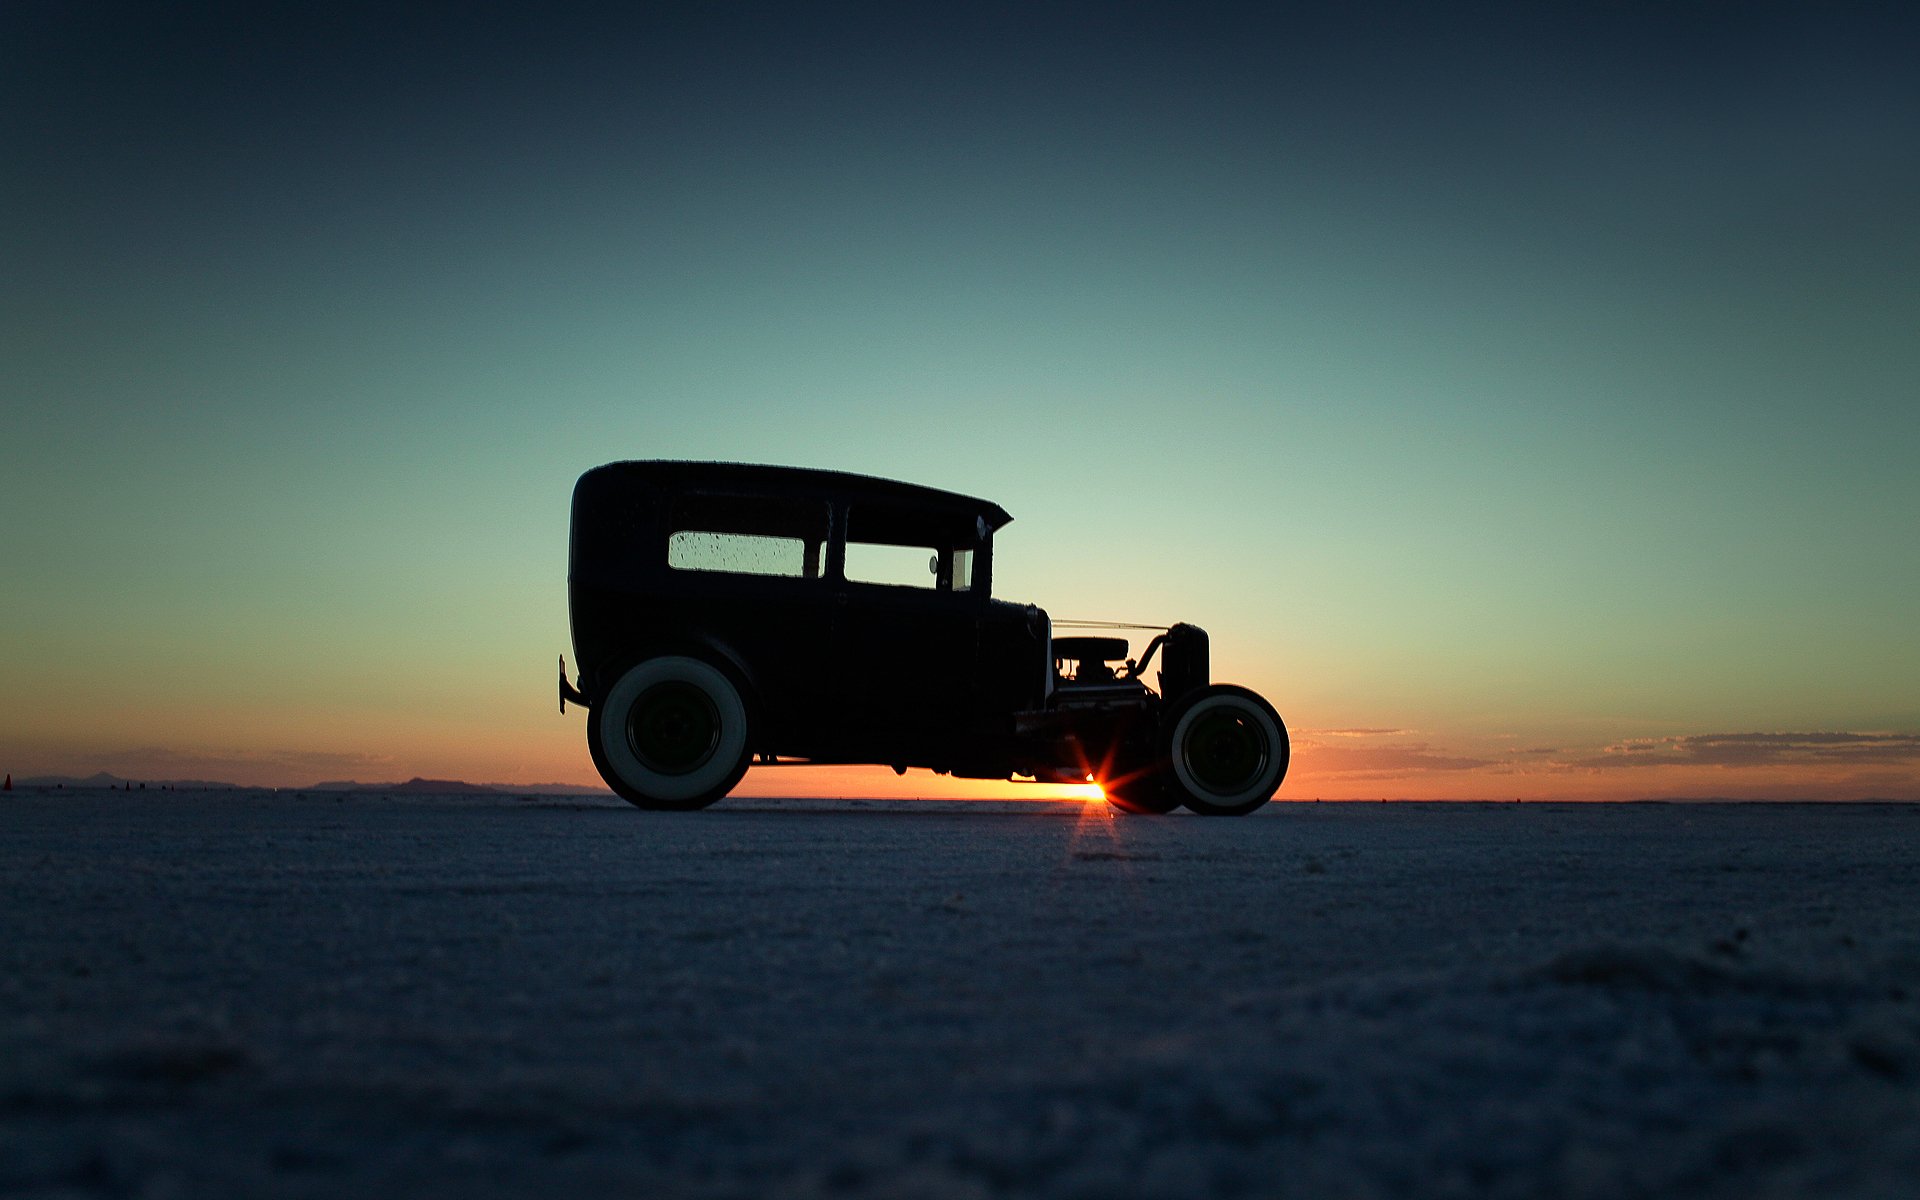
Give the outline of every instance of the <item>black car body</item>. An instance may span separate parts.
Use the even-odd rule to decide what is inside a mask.
[[[614,791],[643,808],[698,808],[726,794],[753,763],[870,763],[986,778],[1101,783],[1113,805],[1128,811],[1245,812],[1266,802],[1286,772],[1288,749],[1284,725],[1265,701],[1244,689],[1209,683],[1207,635],[1191,625],[1174,625],[1157,635],[1136,664],[1119,636],[1058,637],[1042,608],[991,599],[993,537],[1011,516],[991,501],[911,484],[842,472],[746,464],[639,461],[608,464],[582,474],[573,495],[569,594],[578,685],[561,673],[561,698],[591,710],[587,738],[597,767]],[[1142,678],[1156,651],[1162,655],[1156,690]]]

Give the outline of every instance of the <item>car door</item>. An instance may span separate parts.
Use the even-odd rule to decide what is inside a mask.
[[[980,597],[954,588],[950,571],[943,577],[938,561],[952,550],[937,545],[931,533],[914,542],[863,540],[857,508],[850,523],[841,577],[834,580],[833,671],[850,756],[872,761],[938,765],[966,756],[973,715]],[[895,538],[907,536],[897,531],[882,531]]]

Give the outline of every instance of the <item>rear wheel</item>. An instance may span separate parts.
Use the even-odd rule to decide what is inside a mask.
[[[1266,803],[1279,787],[1289,765],[1290,747],[1284,725],[1274,708],[1255,692],[1232,685],[1211,685],[1186,696],[1168,713],[1165,731],[1169,785],[1191,811],[1204,815],[1245,815]]]
[[[747,709],[738,687],[718,668],[704,660],[683,656],[664,656],[641,661],[623,673],[592,711],[588,726],[589,747],[596,766],[609,786],[624,799],[644,809],[691,810],[710,806],[740,781],[750,761]]]

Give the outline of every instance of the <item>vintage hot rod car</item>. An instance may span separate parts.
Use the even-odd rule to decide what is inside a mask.
[[[1012,517],[990,501],[921,486],[842,472],[746,464],[634,461],[603,465],[580,476],[572,501],[569,596],[577,685],[560,662],[560,701],[588,709],[587,739],[593,762],[613,791],[643,809],[697,809],[725,795],[754,763],[878,764],[984,778],[1099,784],[1113,807],[1131,813],[1248,814],[1273,796],[1289,766],[1289,737],[1271,704],[1247,688],[1210,682],[1208,635],[1193,625],[1113,627],[1159,630],[1136,662],[1123,636],[1057,636],[1044,609],[991,599],[993,536]],[[1158,651],[1157,690],[1141,678]]]

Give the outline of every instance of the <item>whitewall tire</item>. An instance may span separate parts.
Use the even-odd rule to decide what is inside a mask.
[[[691,656],[664,656],[642,660],[622,674],[590,713],[589,741],[594,761],[611,789],[641,808],[689,810],[708,806],[732,789],[741,779],[750,760],[747,707],[737,685],[715,665]]]
[[[1170,714],[1166,745],[1170,772],[1187,808],[1203,815],[1243,815],[1265,804],[1279,787],[1289,765],[1290,747],[1284,724],[1273,708],[1259,694],[1233,685],[1215,684],[1182,698]]]

